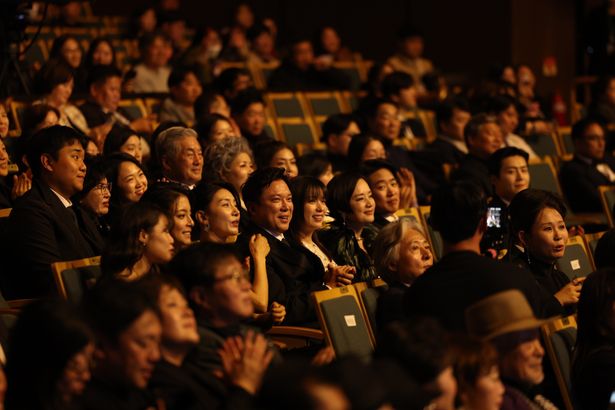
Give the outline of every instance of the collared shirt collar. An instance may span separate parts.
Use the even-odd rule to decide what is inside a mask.
[[[282,233],[274,233],[274,232],[264,228],[263,229],[272,236],[279,241],[283,241],[285,238],[284,234]]]
[[[68,199],[67,199],[57,192],[51,188],[50,189],[59,199],[66,209],[67,208],[71,206],[72,206],[72,202]]]
[[[458,150],[466,154],[468,153],[468,149],[466,144],[462,141],[457,140],[444,135],[440,135],[439,138],[454,145]]]

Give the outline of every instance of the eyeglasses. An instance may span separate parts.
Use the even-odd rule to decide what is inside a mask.
[[[243,270],[241,271],[236,271],[230,274],[215,279],[215,283],[216,282],[232,281],[238,284],[240,283],[242,279],[248,282],[250,281],[250,279],[249,272]]]
[[[109,183],[105,184],[101,183],[97,185],[94,187],[102,193],[104,193],[105,190],[110,193],[111,193],[112,187],[112,183]]]

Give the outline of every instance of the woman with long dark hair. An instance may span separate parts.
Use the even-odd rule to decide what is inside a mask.
[[[172,259],[174,250],[174,240],[170,233],[172,229],[172,219],[158,206],[148,202],[144,202],[131,205],[125,209],[113,227],[102,255],[101,266],[104,275],[130,281],[137,279],[151,272],[157,272],[160,265],[168,263]]]

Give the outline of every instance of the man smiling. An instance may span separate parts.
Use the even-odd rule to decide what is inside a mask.
[[[3,295],[9,298],[42,297],[51,294],[54,288],[50,264],[57,261],[78,259],[95,256],[94,250],[102,247],[101,240],[92,222],[87,218],[82,217],[81,210],[73,206],[70,198],[82,190],[86,171],[84,160],[84,142],[80,134],[68,127],[52,126],[41,131],[33,136],[27,146],[27,158],[33,174],[33,185],[31,190],[16,202],[9,220],[3,248],[6,267],[0,277]]]

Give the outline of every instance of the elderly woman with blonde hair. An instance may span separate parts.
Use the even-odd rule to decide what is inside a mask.
[[[404,293],[417,277],[423,274],[427,269],[433,265],[433,255],[430,245],[425,236],[422,227],[416,222],[409,218],[403,218],[385,226],[378,234],[375,240],[372,255],[377,272],[388,285],[388,289],[378,298],[377,321],[379,328],[390,322],[402,318],[403,314],[402,302]]]

